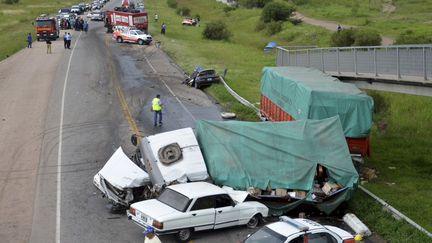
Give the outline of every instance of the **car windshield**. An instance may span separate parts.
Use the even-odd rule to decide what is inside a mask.
[[[263,227],[263,228],[259,230],[246,239],[245,243],[282,243],[287,239],[284,236],[279,234],[272,230],[267,227]]]
[[[184,212],[185,212],[190,203],[191,200],[187,197],[180,193],[171,189],[167,188],[163,192],[157,199],[159,201],[179,211]]]
[[[137,30],[135,31],[137,35],[144,35],[145,33],[144,32],[140,30]]]
[[[215,71],[213,70],[204,70],[206,71],[201,71],[199,75],[202,76],[207,75],[205,76],[210,75],[214,75],[215,73]]]
[[[53,21],[51,20],[37,20],[36,23],[37,27],[47,27],[53,25]]]

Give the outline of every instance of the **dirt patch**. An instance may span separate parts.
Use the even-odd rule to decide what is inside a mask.
[[[382,4],[382,12],[385,13],[389,14],[393,13],[396,9],[396,7],[397,6],[393,5],[392,1],[388,1],[388,2]]]
[[[20,9],[14,10],[11,9],[7,10],[1,10],[2,14],[7,15],[19,15],[24,14],[27,12],[24,10]]]

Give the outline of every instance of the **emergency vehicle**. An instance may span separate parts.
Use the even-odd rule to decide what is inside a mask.
[[[127,42],[132,43],[136,43],[142,45],[146,44],[148,45],[150,44],[152,40],[152,36],[148,34],[147,34],[140,30],[133,27],[129,27],[117,26],[114,31],[113,34],[112,39],[116,40],[118,43]]]
[[[37,41],[49,39],[52,40],[58,39],[60,34],[59,25],[56,17],[48,17],[47,15],[43,14],[36,18],[35,25],[36,31]]]
[[[105,26],[108,30],[107,33],[111,32],[109,30],[116,26],[134,27],[147,33],[148,27],[148,17],[147,12],[132,12],[110,11],[106,11]]]

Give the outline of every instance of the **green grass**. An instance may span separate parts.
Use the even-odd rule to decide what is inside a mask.
[[[55,15],[60,7],[69,7],[81,1],[63,1],[41,0],[20,0],[18,4],[9,5],[9,4],[0,3],[0,32],[2,33],[0,36],[0,60],[2,60],[22,49],[27,47],[27,34],[30,32],[33,36],[36,41],[35,29],[32,23],[35,21],[36,17],[43,13]]]
[[[321,46],[328,45],[329,33],[322,29],[303,25],[295,26],[285,23],[281,33],[270,37],[254,30],[260,14],[258,9],[238,9],[227,14],[222,11],[224,6],[210,0],[177,0],[180,6],[188,6],[191,10],[191,16],[199,14],[202,20],[201,27],[184,27],[180,25],[182,18],[175,14],[175,10],[166,7],[165,1],[149,0],[146,5],[151,17],[157,11],[160,17],[160,23],[150,23],[150,30],[154,37],[162,41],[162,47],[184,70],[191,71],[197,65],[216,68],[220,73],[227,67],[228,71],[226,78],[230,86],[243,97],[254,103],[259,102],[260,74],[263,66],[275,66],[275,54],[263,54],[263,48],[268,41],[275,41],[280,45],[306,45],[317,44]],[[432,117],[432,98],[380,92],[370,92],[375,97],[381,97],[381,102],[388,104],[388,108],[375,115],[375,124],[382,124],[387,124],[386,131],[379,131],[374,124],[372,134],[372,156],[365,165],[375,168],[379,173],[377,179],[365,185],[369,189],[428,230],[432,231],[432,204],[431,175],[432,157],[431,153]],[[357,192],[355,197],[350,204],[351,209],[365,220],[369,227],[391,242],[428,242],[426,236],[404,222],[396,222],[388,213],[383,213],[381,207],[361,192]],[[236,102],[224,89],[223,85],[214,85],[206,90],[213,96],[228,110],[240,114],[240,119],[257,120],[253,113]],[[234,36],[228,41],[210,41],[201,39],[201,32],[207,22],[222,19],[228,26]],[[159,29],[161,22],[168,23],[167,36],[160,36]],[[343,15],[349,6],[342,10],[333,10]],[[379,11],[372,12],[368,16],[378,15]],[[364,6],[360,6],[360,11],[364,12]],[[323,5],[323,9],[330,8]]]
[[[310,17],[320,19],[331,20],[343,24],[362,26],[377,30],[380,34],[396,38],[402,31],[410,29],[416,32],[432,34],[432,28],[431,24],[432,14],[432,0],[393,0],[393,5],[396,7],[394,12],[390,13],[382,11],[383,4],[392,1],[386,0],[370,0],[366,1],[354,0],[308,0],[306,4],[297,6],[298,11]]]

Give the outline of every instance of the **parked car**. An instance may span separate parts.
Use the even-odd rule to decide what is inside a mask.
[[[73,5],[71,8],[71,12],[80,15],[82,14],[82,11],[79,5]]]
[[[210,84],[216,83],[220,81],[220,77],[216,72],[214,69],[204,69],[201,67],[196,67],[194,71],[189,77],[185,79],[184,83],[185,83],[198,89],[202,87],[203,86],[212,85]]]
[[[93,11],[87,14],[87,18],[88,18],[93,21],[103,21],[105,16],[104,12],[103,12],[100,10],[96,10],[94,11]]]
[[[349,232],[333,226],[325,225],[325,226],[311,220],[302,218],[293,219],[286,216],[281,216],[279,222],[272,223],[265,226],[246,238],[243,242],[244,243],[302,243],[355,243],[354,237]]]
[[[71,9],[69,8],[63,8],[59,9],[58,13],[61,14],[70,14],[71,13]]]
[[[194,26],[198,23],[197,22],[195,19],[189,18],[184,18],[182,22],[182,25]]]
[[[144,228],[153,227],[157,234],[175,234],[180,242],[187,242],[191,239],[193,231],[209,230],[241,225],[246,225],[250,228],[256,228],[263,218],[268,216],[269,209],[264,205],[255,201],[244,201],[247,195],[229,194],[229,190],[225,190],[215,185],[205,182],[193,182],[168,186],[160,195],[157,199],[152,199],[139,202],[132,204],[127,213],[128,219],[132,220],[138,225]]]

